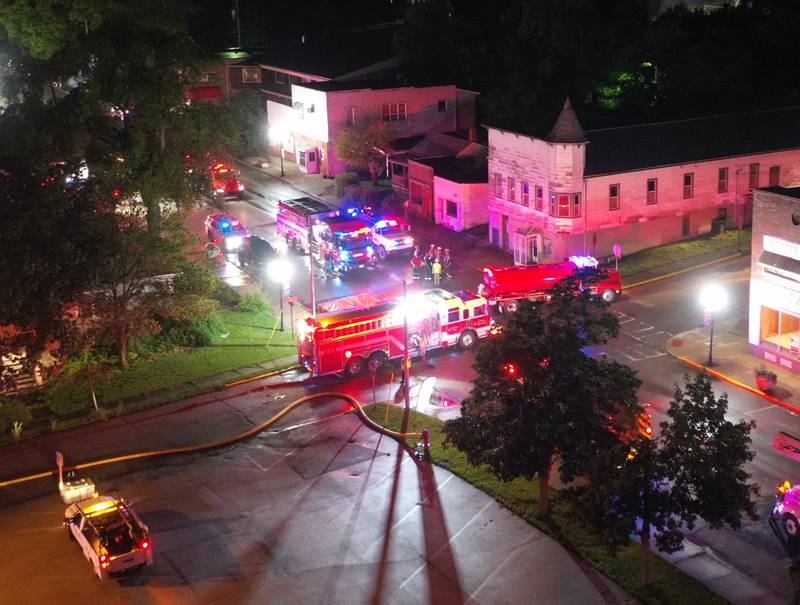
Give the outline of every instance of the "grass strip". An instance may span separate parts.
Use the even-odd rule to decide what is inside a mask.
[[[538,491],[536,482],[519,479],[509,482],[504,482],[495,477],[487,466],[473,466],[468,463],[465,455],[453,447],[443,449],[442,421],[426,415],[412,411],[409,420],[419,431],[425,427],[430,428],[432,461],[480,489],[534,526],[545,532],[600,571],[642,604],[672,604],[701,603],[705,605],[722,605],[730,602],[653,552],[653,585],[643,587],[641,579],[640,546],[633,541],[614,555],[609,552],[595,530],[581,522],[581,515],[571,503],[560,497],[555,489],[551,502],[551,515],[549,519],[539,518],[536,514]],[[381,424],[387,419],[387,427],[398,431],[402,424],[404,409],[392,405],[378,404],[364,408],[370,417]]]

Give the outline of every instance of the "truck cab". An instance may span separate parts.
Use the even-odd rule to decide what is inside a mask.
[[[333,217],[316,221],[312,228],[312,254],[320,263],[331,263],[336,271],[344,273],[357,269],[371,267],[375,265],[378,256],[370,235],[371,231],[369,226],[361,220],[344,217]]]
[[[371,237],[378,253],[382,257],[395,253],[411,250],[414,246],[414,239],[410,233],[410,226],[398,218],[382,218],[372,225]]]
[[[239,172],[225,162],[214,162],[209,167],[209,172],[213,193],[216,196],[223,199],[243,199],[245,190],[239,179]]]

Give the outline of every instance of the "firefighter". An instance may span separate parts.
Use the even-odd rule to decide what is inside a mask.
[[[445,249],[441,261],[443,268],[444,279],[449,280],[453,280],[452,261],[452,257],[449,249]]]
[[[423,277],[423,268],[425,267],[425,263],[419,255],[415,254],[411,259],[412,275],[413,279],[417,280]]]
[[[427,274],[425,278],[429,280],[432,278],[432,269],[433,263],[435,259],[435,252],[436,248],[434,244],[431,244],[429,249],[424,258],[425,265],[427,266]]]
[[[431,272],[434,286],[439,286],[441,282],[441,277],[443,268],[439,257],[436,257],[433,262],[431,268]]]

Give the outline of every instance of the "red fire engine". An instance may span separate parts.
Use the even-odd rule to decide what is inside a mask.
[[[548,292],[556,283],[583,268],[598,268],[597,260],[592,257],[580,256],[571,256],[567,262],[515,267],[484,267],[483,272],[484,283],[478,287],[478,293],[488,299],[490,305],[496,305],[500,312],[512,313],[518,310],[520,301],[526,299],[536,300],[546,298]],[[622,284],[619,272],[612,270],[601,270],[598,283],[592,286],[592,294],[598,294],[607,302],[612,302],[622,294]]]
[[[486,299],[467,291],[452,293],[438,288],[408,296],[404,305],[402,299],[381,303],[374,307],[335,311],[319,315],[316,319],[310,317],[298,325],[298,360],[315,375],[338,374],[355,377],[368,367],[370,371],[376,371],[386,360],[402,358],[404,354],[404,314],[407,314],[410,356],[422,355],[423,351],[456,345],[463,349],[472,348],[478,339],[488,336],[492,326]]]

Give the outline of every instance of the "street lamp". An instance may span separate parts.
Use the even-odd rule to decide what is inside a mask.
[[[279,302],[280,308],[280,330],[284,332],[284,308],[283,304],[284,290],[288,284],[292,274],[292,265],[285,258],[279,258],[272,261],[268,266],[268,278],[279,285],[280,293],[280,298]]]
[[[284,166],[284,143],[285,133],[283,129],[276,126],[272,126],[269,133],[271,141],[278,140],[280,148],[280,161],[281,177],[285,177]]]
[[[703,289],[700,294],[700,302],[705,312],[706,320],[709,324],[710,330],[710,340],[707,367],[713,366],[713,347],[714,325],[714,313],[720,310],[725,306],[727,299],[727,293],[718,285],[714,284],[710,284]]]

